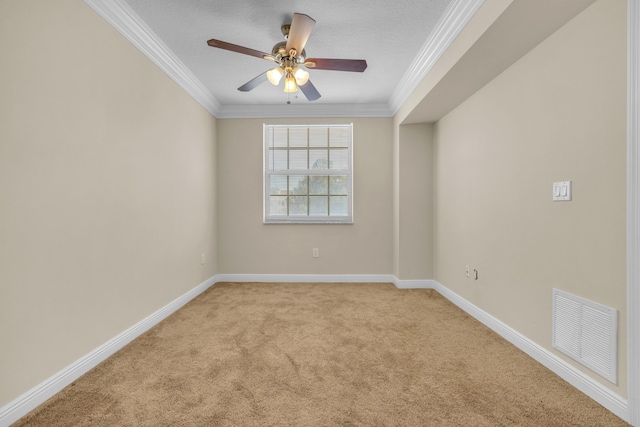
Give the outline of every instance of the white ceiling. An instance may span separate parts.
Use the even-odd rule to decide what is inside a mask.
[[[365,59],[369,67],[362,73],[316,70],[310,70],[310,79],[323,97],[312,104],[345,105],[388,105],[391,97],[452,0],[330,0],[320,1],[298,0],[244,0],[233,1],[225,0],[124,0],[133,11],[204,86],[222,107],[241,106],[285,105],[288,99],[293,104],[311,104],[300,91],[289,96],[283,92],[282,82],[276,87],[267,82],[250,92],[240,92],[236,88],[274,66],[273,62],[207,46],[206,41],[213,38],[269,53],[276,42],[284,41],[280,27],[291,22],[292,13],[305,13],[317,21],[306,46],[307,58]]]
[[[231,2],[227,0],[83,0],[217,118],[278,117],[391,117],[396,113],[486,0],[356,0],[348,2],[333,0],[318,1],[248,0]],[[500,14],[447,72],[405,118],[404,123],[434,122],[499,74],[595,0],[520,0],[507,3],[488,3],[488,9]],[[291,22],[293,12],[307,14],[317,21],[306,46],[307,58],[365,59],[369,67],[362,73],[309,69],[311,80],[322,96],[318,101],[308,101],[301,92],[290,95],[284,93],[282,83],[277,87],[265,82],[251,92],[241,92],[236,89],[274,66],[273,62],[208,46],[206,41],[212,38],[268,53],[277,42],[284,41],[280,27]]]

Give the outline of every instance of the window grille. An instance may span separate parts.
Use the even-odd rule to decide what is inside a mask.
[[[352,223],[352,124],[347,125],[264,125],[264,223]]]

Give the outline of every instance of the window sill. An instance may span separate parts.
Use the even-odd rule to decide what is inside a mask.
[[[316,224],[339,225],[352,225],[353,223],[352,218],[346,218],[342,217],[342,218],[299,218],[294,219],[288,218],[268,218],[263,220],[263,224],[267,225],[272,224],[293,224],[297,225],[302,224]]]

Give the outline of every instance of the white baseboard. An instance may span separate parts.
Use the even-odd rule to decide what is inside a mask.
[[[216,276],[217,282],[251,282],[274,283],[280,282],[293,283],[297,282],[304,283],[316,282],[319,283],[393,283],[398,289],[433,289],[436,282],[429,280],[401,280],[393,275],[387,274],[285,274],[221,274]]]
[[[629,421],[629,410],[627,401],[600,383],[580,371],[557,356],[526,337],[439,283],[434,281],[434,289],[464,311],[494,331],[531,357],[597,402],[625,421]]]
[[[216,276],[214,276],[152,314],[78,360],[0,409],[0,427],[6,427],[12,424],[56,394],[68,385],[109,357],[142,334],[147,331],[183,306],[188,302],[217,282]]]
[[[397,288],[402,289],[434,289],[436,282],[432,280],[403,280],[399,279],[394,276],[394,280],[393,282]]]
[[[221,282],[305,282],[356,283],[360,282],[393,283],[398,289],[434,289],[453,303],[572,385],[627,422],[629,418],[629,408],[626,400],[550,352],[434,280],[401,280],[392,275],[377,274],[371,275],[340,275],[286,274],[220,274],[209,279],[99,347],[0,409],[0,427],[6,427],[18,420],[114,353],[176,311],[198,295],[216,283]]]
[[[316,282],[321,283],[368,283],[372,282],[379,283],[395,283],[396,278],[392,275],[378,274],[220,274],[216,276],[216,282],[255,282],[274,283],[278,282],[295,283],[295,282],[308,283]]]

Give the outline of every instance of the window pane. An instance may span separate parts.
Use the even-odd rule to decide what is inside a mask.
[[[268,153],[269,157],[267,166],[268,170],[287,170],[287,150],[269,150]]]
[[[328,169],[328,152],[325,148],[325,150],[309,150],[309,161],[310,169]]]
[[[270,195],[287,195],[287,176],[277,175],[272,175],[270,178]]]
[[[309,216],[328,216],[328,196],[309,196]]]
[[[328,176],[309,176],[309,194],[316,195],[328,195]]]
[[[339,169],[344,170],[348,169],[348,150],[344,149],[332,149],[329,154],[330,158],[329,165],[330,169]]]
[[[264,170],[265,185],[263,198],[265,205],[265,223],[293,222],[298,223],[351,222],[352,202],[352,126],[339,124],[310,125],[306,126],[296,125],[285,126],[265,124],[264,147],[265,151]]]
[[[307,160],[308,152],[307,150],[289,150],[289,169],[308,169],[308,164]]]
[[[330,147],[348,147],[348,144],[350,135],[349,128],[345,127],[339,127],[335,128],[331,127],[330,130]]]
[[[347,195],[347,176],[330,176],[330,195]]]
[[[287,133],[288,133],[286,128],[277,128],[277,127],[273,129],[273,146],[278,147],[287,147]]]
[[[308,147],[307,140],[307,128],[289,128],[289,147]]]
[[[289,188],[290,194],[300,195],[304,195],[308,194],[307,189],[307,176],[289,176],[290,184]]]
[[[307,202],[308,196],[289,196],[289,215],[304,215],[306,216],[308,212],[307,207]]]
[[[309,145],[312,147],[328,147],[328,128],[324,127],[309,127]]]
[[[287,215],[287,196],[270,196],[270,215]]]
[[[345,216],[348,214],[347,205],[347,196],[330,196],[330,216]]]

